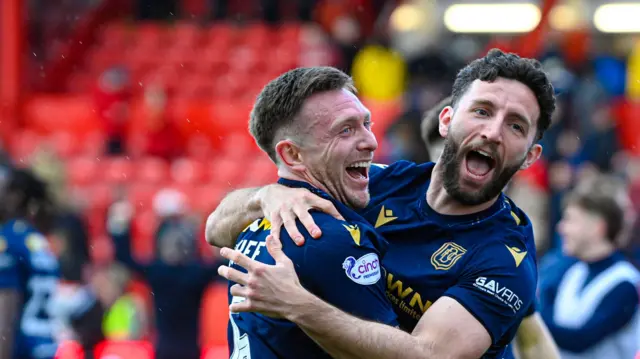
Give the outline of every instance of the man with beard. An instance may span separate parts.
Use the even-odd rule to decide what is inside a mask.
[[[232,288],[233,295],[246,298],[244,302],[230,305],[231,312],[253,311],[281,315],[299,326],[334,357],[368,358],[502,358],[524,316],[533,311],[537,274],[533,233],[530,221],[501,191],[517,170],[527,168],[539,158],[542,148],[537,142],[548,127],[555,104],[553,89],[539,62],[492,49],[486,56],[471,63],[459,72],[453,87],[452,107],[446,107],[439,115],[439,133],[446,140],[443,152],[438,162],[421,165],[400,161],[388,166],[372,167],[368,175],[371,201],[361,213],[391,244],[382,265],[386,268],[387,295],[396,311],[401,328],[412,334],[382,324],[365,321],[348,315],[320,300],[301,287],[290,261],[281,251],[281,243],[274,238],[266,246],[276,263],[272,266],[257,263],[238,252],[223,248],[222,255],[248,270],[246,274],[223,266],[218,273],[239,284]],[[278,230],[282,224],[294,240],[302,244],[295,223],[296,216],[315,239],[321,231],[309,218],[308,209],[324,208],[325,202],[315,201],[303,190],[268,186],[263,189],[244,190],[231,193],[208,220],[207,237],[210,243],[227,247],[234,242],[225,237],[241,230],[241,225],[265,214],[272,222],[271,236],[278,236]]]

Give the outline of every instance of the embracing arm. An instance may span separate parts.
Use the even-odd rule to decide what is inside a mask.
[[[524,318],[518,329],[516,337],[516,353],[519,359],[530,359],[543,358],[556,359],[560,358],[557,346],[539,313],[536,313]]]
[[[207,220],[205,234],[207,242],[213,246],[232,248],[238,236],[250,223],[259,218],[266,217],[271,223],[270,234],[279,240],[280,230],[283,225],[296,244],[300,245],[304,243],[304,237],[296,227],[296,217],[313,238],[319,238],[322,233],[319,227],[315,223],[309,211],[313,209],[329,214],[338,219],[343,219],[341,215],[329,200],[324,199],[303,188],[291,188],[276,183],[259,188],[243,189],[234,191],[227,195]]]
[[[258,195],[260,188],[251,188],[247,189],[240,189],[227,194],[215,210],[209,216],[206,223],[205,235],[208,243],[218,247],[233,247],[238,236],[247,225],[253,221],[263,216]]]
[[[282,251],[280,242],[268,236],[267,241],[267,249],[277,263],[272,267],[252,260],[240,252],[223,248],[220,255],[247,269],[249,273],[243,273],[233,268],[222,266],[218,269],[220,275],[236,283],[230,290],[232,295],[246,299],[241,302],[231,304],[230,308],[232,312],[256,311],[270,315],[282,316],[295,323],[334,358],[388,359],[401,358],[432,359],[477,359],[491,346],[491,337],[483,325],[455,299],[448,297],[443,297],[436,301],[422,317],[412,334],[384,324],[362,320],[346,313],[327,303],[310,293],[300,285],[292,262]]]
[[[446,359],[477,359],[490,347],[491,338],[485,329],[465,308],[452,298],[444,297],[435,302],[423,316],[414,331],[410,334],[384,324],[365,321],[349,315],[315,297],[307,292],[303,301],[291,311],[287,318],[299,326],[325,350],[335,358],[380,359],[408,358],[423,359],[439,358]]]

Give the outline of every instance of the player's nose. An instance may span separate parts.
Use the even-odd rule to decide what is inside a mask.
[[[500,144],[502,140],[502,125],[503,121],[499,119],[494,119],[489,121],[486,121],[481,129],[481,134],[482,138],[493,143]]]
[[[371,151],[371,152],[375,151],[378,147],[378,143],[376,138],[374,134],[369,130],[367,131],[361,131],[362,135],[358,143],[358,145],[357,149],[361,151]]]

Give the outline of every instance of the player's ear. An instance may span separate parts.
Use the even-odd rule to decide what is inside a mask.
[[[302,161],[302,157],[300,149],[294,142],[288,139],[280,141],[275,145],[276,154],[280,161],[282,163],[287,167],[294,169],[299,170],[304,166]]]
[[[449,128],[449,126],[452,120],[453,114],[453,109],[451,106],[447,106],[441,110],[439,117],[439,127],[438,127],[440,135],[444,138],[446,138],[448,134]]]
[[[525,159],[525,160],[519,169],[523,170],[528,168],[539,159],[542,153],[542,146],[539,144],[534,144],[529,150]]]

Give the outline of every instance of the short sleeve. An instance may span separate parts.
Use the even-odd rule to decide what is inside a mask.
[[[19,289],[20,285],[19,266],[18,268],[19,262],[17,252],[17,248],[9,243],[6,238],[0,236],[0,289],[10,289],[12,288]]]
[[[458,283],[447,291],[444,295],[453,298],[466,308],[487,330],[495,344],[502,338],[504,334],[520,322],[531,310],[535,310],[535,297],[536,281],[535,266],[531,262],[531,258],[527,259],[525,254],[514,252],[507,246],[502,243],[485,247],[474,254],[466,265]]]
[[[322,299],[342,310],[358,317],[395,326],[397,325],[396,316],[385,294],[386,289],[380,255],[376,249],[372,246],[367,237],[371,232],[361,232],[357,226],[351,225],[332,219],[321,222],[314,216],[315,220],[323,231],[323,236],[319,239],[307,239],[302,247],[297,247],[283,231],[282,240],[285,252],[293,261],[301,281],[306,288]],[[356,243],[355,237],[360,244]]]

